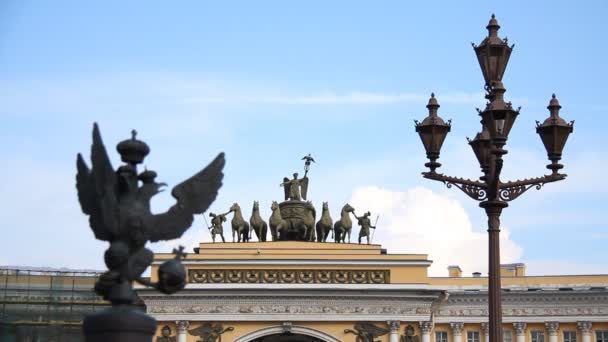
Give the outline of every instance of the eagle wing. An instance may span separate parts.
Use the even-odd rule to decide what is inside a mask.
[[[167,212],[155,215],[151,215],[145,218],[144,225],[147,231],[149,240],[153,242],[164,240],[169,240],[178,238],[193,224],[194,214],[200,214],[206,211],[217,196],[219,188],[222,186],[223,175],[222,170],[225,164],[224,153],[220,153],[207,167],[187,180],[175,186],[172,191],[172,196],[178,201]]]
[[[108,156],[99,131],[98,125],[95,123],[93,129],[93,142],[91,148],[91,152],[92,170],[88,167],[81,154],[77,154],[77,166],[76,185],[78,193],[79,202],[84,213],[89,215],[89,223],[97,239],[109,241],[113,239],[118,229],[118,223],[116,213],[117,208],[116,185],[116,176]]]
[[[299,183],[301,186],[301,197],[305,200],[307,200],[307,193],[309,181],[309,178],[306,176],[302,178]]]
[[[364,331],[373,335],[373,337],[377,337],[382,336],[387,334],[391,331],[390,330],[382,327],[379,327],[370,322],[361,322],[360,321],[358,330],[360,330]]]
[[[214,332],[215,328],[210,322],[207,322],[202,325],[196,328],[188,330],[189,333],[194,336],[206,336],[211,334]]]
[[[289,178],[285,177],[283,179],[284,194],[285,196],[285,200],[286,202],[289,198],[290,192],[290,182]]]

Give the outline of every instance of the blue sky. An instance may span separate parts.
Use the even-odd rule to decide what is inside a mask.
[[[490,15],[495,12],[501,26],[500,35],[516,45],[505,75],[506,97],[523,108],[509,139],[504,175],[517,179],[545,174],[546,153],[534,129],[534,121],[546,119],[548,99],[555,91],[562,105],[561,117],[577,121],[563,158],[568,181],[546,186],[542,191],[531,190],[504,211],[502,222],[507,231],[503,261],[527,262],[530,273],[608,273],[606,182],[602,180],[606,167],[603,117],[608,109],[605,97],[608,72],[605,64],[608,3],[595,0],[579,4],[569,1],[519,1],[413,2],[395,1],[217,2],[105,1],[101,2],[53,1],[8,1],[0,3],[0,158],[2,162],[0,199],[4,246],[0,264],[84,268],[102,268],[103,242],[95,241],[78,206],[74,187],[75,153],[89,151],[92,122],[98,121],[109,151],[135,127],[153,149],[145,164],[159,173],[159,179],[173,185],[202,168],[219,150],[227,153],[225,185],[211,210],[224,211],[232,202],[240,202],[248,218],[253,200],[260,200],[265,216],[271,201],[281,199],[280,179],[302,168],[300,157],[310,152],[318,162],[311,171],[311,197],[319,208],[321,201],[329,201],[334,219],[340,206],[348,201],[374,209],[381,217],[376,242],[387,245],[392,252],[427,252],[437,265],[463,264],[466,272],[485,271],[484,266],[468,259],[485,249],[472,253],[469,246],[485,236],[485,217],[478,205],[462,194],[421,178],[425,155],[412,123],[426,117],[426,102],[431,91],[437,93],[442,118],[453,118],[453,127],[441,154],[442,172],[472,178],[478,177],[478,167],[465,139],[480,130],[475,107],[483,107],[483,80],[470,43],[482,41]],[[157,244],[154,250],[165,251],[178,242],[190,246],[209,239],[201,217],[181,241]],[[439,221],[416,227],[426,209],[434,217],[444,214],[448,226]],[[446,254],[436,247],[461,236],[464,245]],[[158,212],[172,203],[167,192],[152,203]],[[421,210],[388,210],[373,203],[398,203],[395,208],[417,208]],[[447,273],[442,265],[437,274]]]

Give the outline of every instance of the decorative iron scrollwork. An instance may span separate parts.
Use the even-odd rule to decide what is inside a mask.
[[[502,183],[499,186],[499,196],[500,200],[505,201],[511,201],[515,199],[534,186],[538,191],[547,183],[558,181],[566,178],[566,174],[558,174],[556,175],[545,175],[547,176],[533,178]]]
[[[431,172],[426,172],[422,175],[428,179],[439,181],[443,182],[447,188],[452,188],[452,186],[455,186],[462,191],[468,196],[475,200],[480,201],[486,200],[488,198],[487,191],[487,184],[482,182],[456,177],[447,176],[439,173]]]

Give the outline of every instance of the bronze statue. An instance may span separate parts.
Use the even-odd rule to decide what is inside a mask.
[[[371,214],[369,211],[365,213],[361,217],[357,216],[355,212],[353,210],[353,214],[358,221],[358,224],[360,227],[359,235],[358,239],[358,243],[361,244],[361,240],[363,236],[367,238],[367,244],[371,243],[370,242],[370,228],[375,229],[376,227],[371,225],[371,221],[370,221],[369,217]]]
[[[334,238],[334,232],[332,229],[333,225],[333,221],[330,214],[328,207],[328,202],[323,202],[322,213],[320,220],[316,224],[316,228],[317,242],[326,242],[326,241],[331,230],[332,234],[332,238]]]
[[[231,222],[233,234],[233,243],[235,238],[235,233],[238,239],[237,242],[249,242],[250,227],[248,222],[244,220],[241,210],[240,206],[236,203],[235,203],[230,207],[230,211],[233,212],[233,218]]]
[[[310,153],[309,154],[303,157],[302,160],[305,160],[305,163],[304,168],[306,174],[309,171],[311,163],[312,162],[314,163],[315,161],[313,157],[312,157]]]
[[[213,243],[214,241],[215,243],[216,235],[220,235],[222,242],[225,242],[225,239],[223,235],[223,222],[227,221],[226,217],[230,212],[231,211],[225,212],[227,213],[216,215],[218,214],[210,213],[209,216],[213,218],[211,219],[212,229],[211,231]]]
[[[184,256],[183,249],[175,250],[176,259],[168,260],[159,267],[158,283],[153,283],[140,276],[153,261],[153,252],[145,247],[145,243],[179,238],[193,224],[194,214],[204,213],[215,199],[222,184],[224,161],[224,154],[220,153],[207,167],[187,180],[175,186],[171,192],[177,203],[164,213],[152,214],[150,210],[150,200],[165,184],[155,182],[156,173],[149,170],[138,173],[136,165],[142,163],[149,150],[147,144],[136,139],[136,132],[132,130],[132,138],[118,144],[117,149],[124,164],[115,171],[108,156],[99,131],[98,125],[94,123],[91,153],[92,169],[88,167],[80,153],[77,157],[77,167],[76,184],[80,204],[83,212],[89,216],[89,223],[97,239],[107,241],[111,244],[105,254],[105,262],[108,269],[95,284],[95,291],[105,299],[111,301],[113,305],[132,303],[137,298],[131,287],[134,281],[153,287],[164,293],[173,293],[185,287],[185,270],[178,259]]]
[[[165,325],[161,330],[161,336],[160,336],[156,338],[156,342],[177,342],[177,338],[175,336],[171,336],[171,328],[167,325]]]
[[[234,327],[229,327],[224,329],[221,323],[206,322],[197,328],[189,330],[188,331],[191,335],[201,337],[195,341],[198,342],[221,342],[221,335],[228,331],[234,331]]]
[[[250,220],[250,224],[251,230],[255,231],[257,237],[259,241],[265,242],[267,239],[267,234],[268,226],[266,222],[261,218],[259,211],[259,201],[254,201],[253,205],[252,214]]]
[[[334,224],[335,238],[335,243],[345,242],[346,235],[348,235],[348,240],[350,244],[350,238],[352,226],[352,222],[349,213],[354,212],[354,208],[347,203],[341,210],[341,215],[340,213],[341,218]]]
[[[285,220],[282,217],[279,205],[276,201],[273,201],[271,205],[272,214],[269,220],[269,224],[273,241],[279,240],[284,233],[288,228],[289,223]]]
[[[304,240],[314,242],[316,238],[315,227],[316,215],[316,211],[311,201],[307,201],[305,205],[305,214],[303,218],[302,223],[305,227]]]
[[[407,325],[407,327],[405,329],[405,335],[402,335],[400,339],[400,342],[420,342],[420,341],[419,337],[414,335],[414,327],[411,325]]]
[[[284,186],[285,201],[289,200],[294,201],[301,201],[302,199],[306,200],[308,186],[309,180],[306,174],[302,179],[298,179],[298,173],[293,173],[293,179],[289,180],[286,176],[280,186]]]
[[[374,340],[374,338],[382,336],[387,334],[391,331],[386,328],[379,327],[370,322],[356,322],[354,326],[355,330],[349,329],[344,330],[345,333],[351,333],[356,335],[356,342],[381,342],[381,340]]]

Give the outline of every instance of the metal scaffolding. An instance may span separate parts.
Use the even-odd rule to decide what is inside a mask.
[[[38,268],[28,268],[0,267],[0,342],[19,341],[35,342],[52,341],[84,341],[81,331],[82,321],[85,315],[101,310],[110,305],[101,298],[93,290],[95,282],[101,272],[97,271],[61,270]]]

